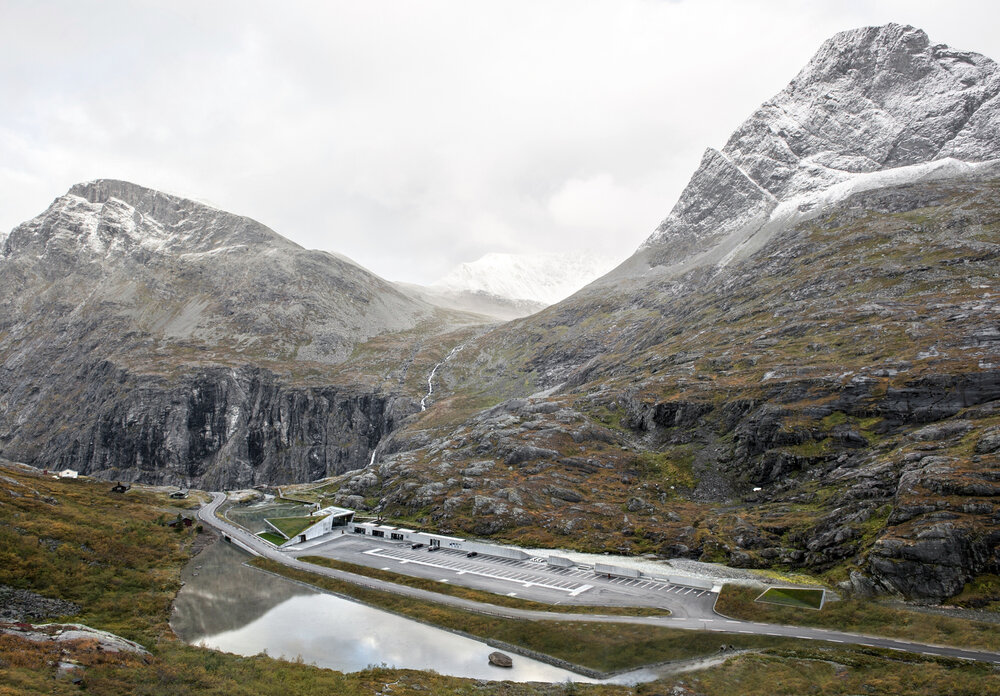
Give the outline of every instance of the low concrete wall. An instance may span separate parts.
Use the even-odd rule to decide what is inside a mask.
[[[556,556],[548,556],[547,563],[550,566],[562,568],[569,568],[576,566],[575,562],[567,558]]]
[[[594,563],[594,570],[595,574],[603,575],[607,575],[619,577],[638,578],[643,575],[639,570],[598,563]]]
[[[671,584],[705,590],[710,590],[717,584],[713,580],[680,576],[668,576],[667,579]]]
[[[224,540],[238,547],[254,556],[261,556],[261,554],[253,548],[228,534],[223,534]]]

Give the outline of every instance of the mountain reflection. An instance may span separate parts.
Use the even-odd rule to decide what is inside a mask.
[[[186,583],[176,598],[170,623],[175,633],[185,642],[196,643],[203,637],[239,628],[256,620],[276,606],[293,597],[317,593],[304,586],[277,578],[242,564],[250,557],[226,542],[217,542],[206,549],[192,560],[182,572],[182,579]]]

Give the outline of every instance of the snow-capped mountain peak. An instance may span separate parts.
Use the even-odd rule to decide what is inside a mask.
[[[513,300],[526,300],[549,305],[564,299],[614,267],[614,260],[589,252],[566,253],[524,254],[490,253],[473,262],[462,263],[433,284],[432,288],[451,291],[480,293]]]
[[[709,148],[674,208],[633,256],[607,277],[609,282],[641,276],[653,269],[659,274],[677,274],[698,266],[730,262],[765,244],[775,230],[818,214],[854,193],[882,186],[972,174],[989,169],[1000,157],[1000,67],[988,57],[931,43],[924,31],[908,26],[890,24],[841,32],[828,40],[786,88],[760,106],[731,136],[722,150]]]

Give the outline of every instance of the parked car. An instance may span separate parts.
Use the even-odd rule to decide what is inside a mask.
[[[423,543],[414,543],[411,545],[411,549],[418,549],[424,547]]]
[[[471,551],[466,554],[467,558],[470,558],[478,556],[478,552],[474,551]]]
[[[440,550],[441,546],[429,546],[427,550],[429,551],[427,552],[432,552]]]

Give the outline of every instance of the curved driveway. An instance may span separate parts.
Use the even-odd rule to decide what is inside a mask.
[[[226,499],[225,494],[213,492],[213,501],[197,511],[200,519],[258,555],[290,567],[349,582],[361,586],[451,606],[483,614],[515,619],[640,624],[679,629],[711,631],[734,634],[747,634],[794,638],[873,647],[927,655],[980,661],[1000,664],[1000,653],[924,644],[915,642],[814,628],[732,620],[715,613],[702,616],[614,616],[594,614],[570,614],[502,607],[450,596],[302,562],[278,550],[249,532],[216,516],[217,509]]]

